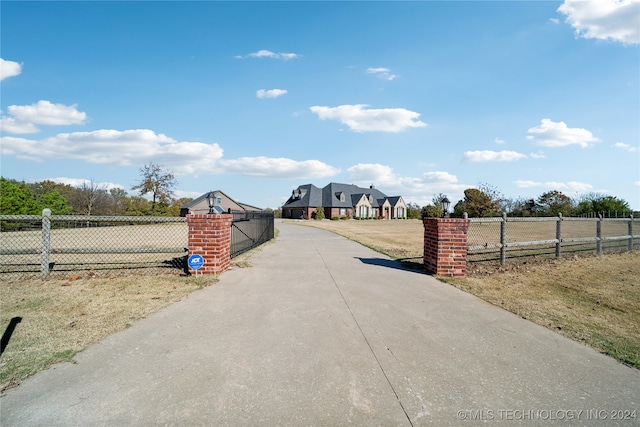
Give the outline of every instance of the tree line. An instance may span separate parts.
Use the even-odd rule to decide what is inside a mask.
[[[131,196],[123,188],[107,188],[92,181],[87,181],[78,186],[58,183],[48,180],[31,183],[0,177],[0,215],[41,215],[43,209],[48,208],[55,215],[160,216],[179,216],[181,207],[192,200],[191,198],[174,198],[173,189],[177,183],[173,174],[156,164],[151,163],[140,169],[141,178],[137,185],[133,186],[131,190],[137,190],[137,194]],[[142,197],[149,194],[150,199]]]
[[[455,204],[451,213],[450,217],[462,217],[465,212],[471,217],[491,217],[500,216],[505,212],[508,216],[521,217],[545,217],[561,215],[566,217],[573,216],[591,216],[601,214],[615,214],[621,217],[633,214],[627,202],[620,198],[605,194],[592,192],[582,194],[575,198],[570,197],[557,190],[548,191],[535,198],[506,198],[493,186],[486,184],[481,184],[476,188],[469,188],[464,191],[464,198]],[[443,213],[439,203],[447,196],[439,194],[432,199],[432,203],[421,208],[415,204],[409,204],[409,213],[411,218],[430,217],[441,217]]]

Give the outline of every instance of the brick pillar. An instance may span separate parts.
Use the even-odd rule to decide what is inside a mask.
[[[423,218],[424,232],[424,265],[427,272],[432,273],[438,276],[449,277],[464,277],[466,273],[467,235],[467,231],[470,223],[470,219],[446,218]]]
[[[233,215],[229,214],[188,214],[186,217],[189,230],[188,243],[189,256],[193,254],[200,254],[204,259],[204,265],[198,270],[198,274],[219,274],[228,269],[230,262],[231,230]],[[196,270],[188,269],[193,275]]]

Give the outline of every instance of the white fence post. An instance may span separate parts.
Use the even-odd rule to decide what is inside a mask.
[[[51,210],[47,208],[42,211],[42,242],[41,265],[41,272],[43,279],[47,276],[49,272],[49,268],[50,244],[51,244],[50,237],[51,225],[50,221],[51,217]]]

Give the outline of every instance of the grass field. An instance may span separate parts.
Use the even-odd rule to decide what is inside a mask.
[[[0,358],[0,393],[19,384],[24,379],[56,363],[73,360],[74,355],[91,344],[112,334],[127,328],[137,321],[217,281],[216,276],[182,277],[177,270],[174,274],[149,275],[148,271],[112,270],[99,271],[70,272],[64,277],[60,276],[46,280],[36,279],[0,282],[0,325],[4,328],[13,323],[15,328]],[[231,260],[233,268],[250,267],[250,255],[261,248],[257,248]]]
[[[640,369],[640,250],[622,253],[584,256],[568,255],[559,260],[528,258],[502,266],[488,263],[474,263],[469,266],[466,278],[442,279],[452,285],[561,334],[586,344],[627,364]],[[423,226],[420,220],[400,221],[295,221],[301,225],[318,227],[337,233],[396,259],[404,259],[409,267],[420,268],[423,249]],[[540,223],[541,230],[536,233],[534,223],[512,223],[511,227],[523,224],[525,228],[521,234],[532,240],[542,240],[548,231],[548,224]],[[594,223],[576,222],[572,233],[579,233],[576,227],[591,227]],[[487,229],[486,224],[471,224],[481,225],[483,231]],[[614,229],[609,233],[617,233],[620,229]]]

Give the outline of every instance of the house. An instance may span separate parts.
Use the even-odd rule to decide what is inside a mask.
[[[293,190],[291,196],[282,207],[282,218],[306,219],[315,218],[315,214],[318,207],[323,207],[326,218],[340,217],[353,218],[357,217],[364,218],[370,218],[393,219],[406,218],[407,212],[407,207],[401,196],[388,197],[372,185],[368,188],[363,188],[352,184],[331,183],[323,188],[319,188],[311,184],[302,185]]]
[[[256,211],[263,211],[260,208],[236,201],[219,190],[213,191],[213,192],[215,197],[214,206],[214,210],[218,212],[228,212],[232,213]],[[207,198],[207,196],[212,192],[207,192],[183,206],[180,208],[180,216],[183,217],[189,214],[208,214],[210,210]]]

